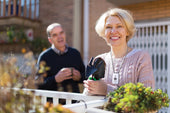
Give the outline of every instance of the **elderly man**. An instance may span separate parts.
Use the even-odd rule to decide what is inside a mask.
[[[45,62],[46,66],[50,68],[46,73],[46,76],[44,76],[44,81],[43,83],[39,85],[39,89],[49,90],[58,91],[62,91],[69,92],[67,91],[79,93],[80,91],[78,85],[78,83],[81,83],[84,79],[85,67],[80,54],[77,50],[73,48],[68,46],[66,43],[66,35],[62,27],[59,23],[53,23],[47,27],[47,31],[48,39],[51,44],[51,47],[44,51],[39,55],[38,61],[37,63],[39,68],[42,61]]]

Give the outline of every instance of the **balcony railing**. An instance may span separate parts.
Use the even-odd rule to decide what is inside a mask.
[[[9,17],[14,16],[27,18],[32,19],[38,19],[39,13],[39,0],[0,0],[0,18],[7,17]]]
[[[49,97],[53,98],[53,105],[55,105],[59,104],[59,99],[65,99],[67,104],[62,107],[68,108],[76,113],[96,113],[91,111],[93,111],[93,108],[101,106],[106,102],[106,100],[104,96],[87,96],[80,93],[61,92],[57,91],[38,90],[30,89],[22,89],[23,90],[27,92],[28,91],[34,91],[35,95],[37,96],[41,96],[41,101],[43,105],[45,105],[47,101],[47,97]],[[80,103],[74,103],[73,105],[72,100],[76,100]],[[15,88],[13,89],[20,90],[20,89],[19,89]],[[95,108],[94,110],[96,110]],[[32,112],[34,113],[34,111]],[[104,113],[103,111],[102,113]],[[106,113],[108,113],[107,111]]]

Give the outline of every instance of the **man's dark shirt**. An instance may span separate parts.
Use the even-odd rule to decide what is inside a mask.
[[[41,53],[38,59],[37,65],[38,63],[38,67],[41,61],[45,61],[47,67],[50,67],[50,69],[51,70],[47,71],[47,77],[44,78],[44,83],[40,85],[39,84],[39,89],[50,90],[58,91],[58,85],[59,85],[55,80],[55,75],[63,68],[72,67],[79,71],[81,75],[81,80],[79,81],[73,81],[73,79],[65,80],[62,82],[61,83],[63,87],[63,91],[67,92],[68,90],[68,85],[70,84],[72,87],[72,92],[77,92],[77,93],[81,92],[79,90],[78,83],[82,83],[85,78],[85,67],[80,54],[76,49],[69,47],[68,46],[68,51],[65,53],[61,55],[57,54],[52,48],[49,48],[45,51]]]

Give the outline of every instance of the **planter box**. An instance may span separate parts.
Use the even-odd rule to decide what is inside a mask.
[[[0,54],[3,53],[11,53],[12,51],[13,55],[15,53],[21,53],[21,49],[24,48],[27,50],[29,50],[29,44],[24,43],[26,44],[16,43],[11,43],[13,44],[9,43],[3,43],[5,44],[0,44],[0,48],[1,48]]]
[[[117,112],[113,112],[104,110],[97,108],[90,108],[86,110],[86,113],[115,113]]]
[[[91,108],[87,109],[86,113],[115,113],[117,112],[113,112],[104,110],[97,108]],[[154,112],[146,112],[149,113],[158,113],[156,111]]]

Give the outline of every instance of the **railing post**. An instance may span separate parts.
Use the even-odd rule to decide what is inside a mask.
[[[22,16],[26,17],[27,15],[27,11],[26,0],[24,0],[24,15]]]
[[[16,16],[28,18],[33,19],[37,19],[38,15],[38,12],[36,11],[39,11],[39,0],[0,0],[0,17],[7,17]]]
[[[3,0],[3,16],[6,16],[6,0]]]
[[[47,98],[46,100],[47,97],[43,96],[42,98],[41,96],[41,101],[43,104],[44,106],[47,102]]]
[[[68,104],[72,104],[72,99],[66,99],[66,106]]]
[[[168,30],[167,29],[168,33],[167,32],[168,36],[168,54],[167,52],[168,56],[168,79],[167,77],[168,81],[167,83],[169,84],[167,84],[169,89],[170,85],[170,23],[167,28]],[[167,113],[170,113],[170,106],[167,111]],[[168,94],[170,97],[170,90],[168,90]]]
[[[59,104],[59,98],[53,97],[53,105],[55,106]]]
[[[12,15],[11,14],[11,0],[9,0],[8,3],[8,16]]]
[[[2,16],[1,12],[2,8],[1,4],[1,0],[0,1],[0,16]]]
[[[16,13],[16,5],[17,1],[15,0],[13,0],[13,14],[15,17]]]
[[[37,6],[36,8],[37,4],[37,0],[35,0],[34,5],[34,19],[36,19],[36,12],[37,8],[36,10]]]
[[[18,16],[21,16],[21,0],[19,0],[18,7],[19,5],[18,12]]]
[[[31,18],[32,14],[31,8],[32,10],[31,0],[29,0],[29,18]]]

